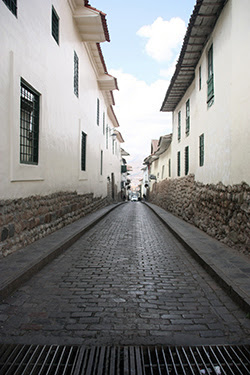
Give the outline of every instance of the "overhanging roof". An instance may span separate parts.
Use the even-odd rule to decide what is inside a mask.
[[[156,150],[155,155],[159,156],[160,155],[164,153],[169,147],[171,143],[172,139],[172,134],[168,134],[168,135],[161,136],[159,140],[157,152]]]
[[[197,0],[194,10],[191,16],[182,47],[176,67],[176,69],[169,86],[164,100],[162,104],[161,111],[167,112],[174,111],[180,101],[193,80],[195,75],[195,69],[198,63],[205,45],[209,37],[213,30],[217,20],[227,0]]]

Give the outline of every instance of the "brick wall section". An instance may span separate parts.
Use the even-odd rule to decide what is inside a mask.
[[[32,196],[24,199],[8,200],[0,200],[0,257],[5,256],[61,228],[66,225],[71,223],[91,212],[105,206],[111,202],[106,198],[94,198],[92,194],[79,195],[75,192],[62,192],[44,196]]]
[[[230,186],[226,186],[221,183],[205,185],[195,181],[194,174],[189,176],[177,179],[169,180],[167,179],[155,184],[153,190],[150,194],[150,201],[167,210],[187,221],[195,225],[209,235],[225,243],[229,246],[237,249],[242,252],[250,255],[250,186],[244,182],[240,184]]]

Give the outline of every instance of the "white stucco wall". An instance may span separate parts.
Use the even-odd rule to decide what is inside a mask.
[[[250,98],[248,65],[250,65],[250,53],[247,47],[250,35],[249,21],[250,11],[250,3],[246,0],[241,1],[229,0],[222,12],[212,34],[205,47],[195,72],[195,79],[178,105],[173,115],[173,138],[172,143],[173,177],[177,177],[177,152],[181,151],[181,176],[184,176],[184,148],[189,145],[189,173],[194,173],[196,180],[205,183],[216,183],[220,181],[226,185],[239,183],[243,181],[250,183],[250,171],[249,167],[250,157],[249,110]],[[213,45],[214,89],[214,102],[211,107],[207,107],[207,53],[212,43]],[[199,167],[199,136],[204,133],[205,144],[205,158],[203,167]],[[185,133],[186,102],[189,98],[190,102],[190,132],[187,137]],[[182,116],[182,128],[181,141],[177,140],[178,113],[181,109]],[[199,69],[201,65],[201,89],[199,91]]]
[[[0,169],[1,186],[0,191],[0,198],[14,198],[40,194],[44,195],[59,191],[76,191],[80,193],[87,193],[92,192],[96,195],[107,196],[107,176],[114,172],[119,191],[120,183],[120,152],[113,154],[109,138],[109,149],[106,149],[106,136],[103,132],[103,112],[105,112],[106,121],[112,129],[113,125],[107,113],[107,106],[102,92],[98,87],[95,71],[87,52],[86,46],[81,40],[73,20],[71,10],[67,0],[37,0],[31,1],[26,0],[18,2],[18,13],[17,18],[13,15],[3,2],[0,2],[0,29],[1,41],[0,78],[0,106],[1,126],[0,149],[1,156]],[[20,95],[20,81],[21,77],[40,94],[39,153],[39,165],[26,165],[19,162]],[[52,4],[60,19],[59,46],[51,35],[51,14]],[[80,171],[81,143],[81,130],[87,134],[86,172]],[[79,98],[74,93],[73,84],[74,66],[74,50],[77,54],[79,59]],[[96,124],[97,97],[100,101],[100,126]],[[101,151],[103,149],[103,176],[100,175]]]

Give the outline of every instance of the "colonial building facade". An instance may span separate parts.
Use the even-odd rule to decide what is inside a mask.
[[[160,149],[160,141],[157,150],[144,161],[154,172],[157,183],[151,179],[151,199],[158,204],[189,221],[208,233],[229,245],[249,252],[250,240],[250,231],[248,227],[250,207],[249,195],[250,191],[250,132],[249,128],[250,82],[248,78],[248,69],[250,62],[250,51],[246,47],[250,37],[249,19],[250,15],[250,3],[246,0],[239,1],[235,0],[197,0],[187,30],[174,75],[172,78],[161,108],[162,112],[172,112],[173,123],[171,144],[169,148],[170,174],[162,181],[162,170],[163,154],[157,157],[157,153]]]
[[[1,57],[0,62],[0,110],[1,116],[0,159],[0,197],[1,201],[0,224],[1,248],[3,252],[10,247],[15,247],[31,242],[30,233],[35,227],[41,235],[41,226],[53,225],[57,222],[62,224],[62,216],[78,209],[79,213],[84,207],[95,202],[104,200],[108,196],[114,199],[120,198],[121,184],[121,167],[122,159],[120,145],[124,140],[115,130],[119,125],[113,109],[114,100],[112,91],[118,88],[116,79],[108,74],[100,44],[110,39],[105,14],[91,6],[87,0],[35,0],[31,2],[15,0],[11,1],[3,0],[0,4]],[[34,205],[42,201],[39,208],[34,211]],[[26,222],[35,219],[36,223]],[[56,211],[62,208],[62,212]]]

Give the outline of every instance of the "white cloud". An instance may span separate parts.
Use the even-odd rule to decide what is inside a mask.
[[[114,94],[116,104],[114,110],[117,116],[120,125],[120,129],[125,141],[124,145],[125,150],[129,152],[132,158],[136,157],[140,157],[142,163],[144,158],[150,154],[151,139],[158,139],[162,135],[172,132],[171,113],[159,112],[168,87],[169,81],[161,79],[149,85],[144,81],[140,80],[130,74],[125,73],[121,70],[111,70],[110,73],[118,79],[119,91],[115,91]],[[129,156],[127,160],[129,163]]]
[[[147,38],[148,40],[145,47],[147,54],[157,61],[160,62],[170,62],[175,56],[181,45],[182,44],[186,29],[185,23],[182,19],[178,17],[170,19],[170,21],[165,21],[162,17],[158,17],[153,23],[152,25],[147,25],[143,26],[137,31],[137,35]]]

